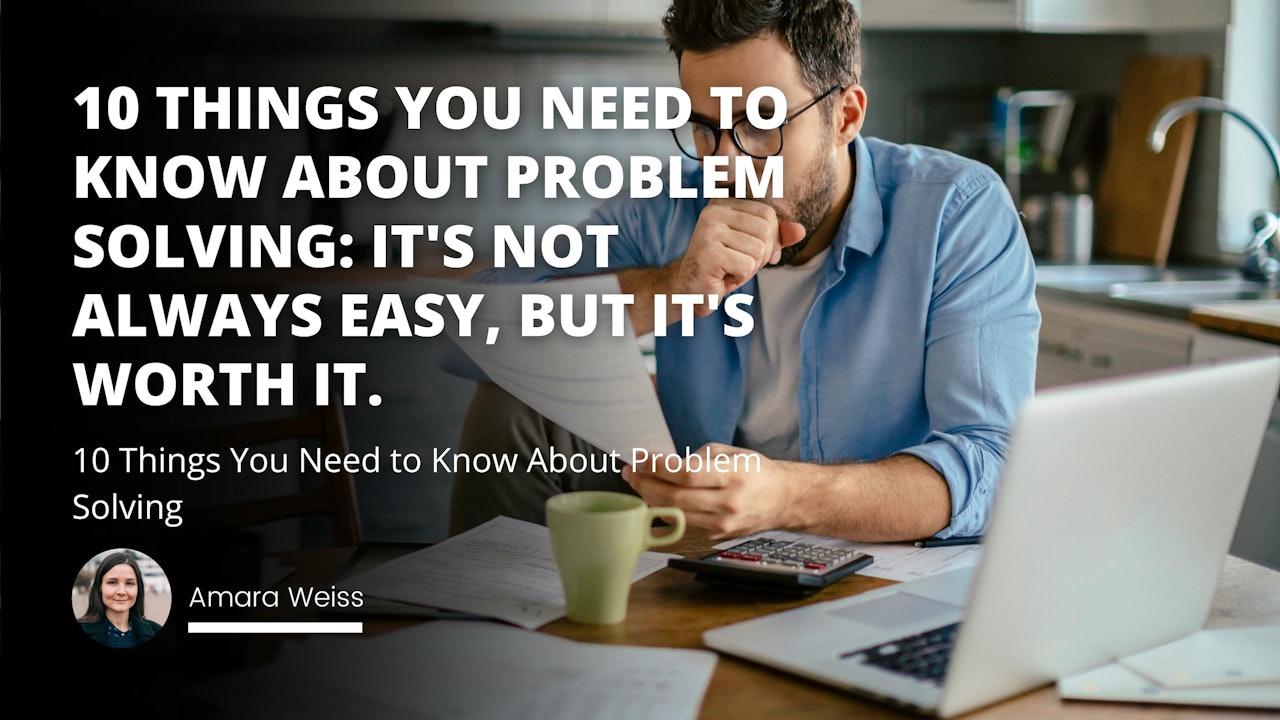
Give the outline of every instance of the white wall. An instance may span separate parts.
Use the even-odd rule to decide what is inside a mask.
[[[1223,98],[1268,129],[1273,136],[1280,131],[1280,3],[1275,0],[1233,0],[1233,21],[1228,30],[1226,43],[1227,67],[1224,77]],[[1225,121],[1221,141],[1223,167],[1220,200],[1221,214],[1218,220],[1218,242],[1226,250],[1238,250],[1251,235],[1250,219],[1259,210],[1280,208],[1276,194],[1276,170],[1262,142],[1242,123],[1231,119]]]

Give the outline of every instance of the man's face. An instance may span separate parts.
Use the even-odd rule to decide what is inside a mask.
[[[709,94],[712,87],[741,87],[743,92],[733,103],[735,120],[745,115],[746,97],[757,87],[772,86],[786,95],[788,115],[810,103],[816,94],[802,82],[798,63],[787,45],[777,36],[768,36],[744,41],[724,50],[707,53],[683,52],[680,65],[680,83],[691,100],[693,117],[719,126],[720,99]],[[784,249],[779,265],[788,264],[803,248],[831,208],[837,191],[834,128],[827,103],[821,103],[783,127],[784,198],[756,198],[772,206],[780,219],[802,223],[807,231],[806,240]],[[717,154],[731,156],[742,155],[726,130],[721,138]],[[766,99],[761,105],[761,115],[768,118],[774,113],[771,103]],[[757,172],[762,171],[765,160],[756,159]]]

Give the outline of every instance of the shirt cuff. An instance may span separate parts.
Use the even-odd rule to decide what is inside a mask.
[[[964,436],[934,432],[925,443],[904,450],[898,453],[917,457],[929,464],[943,477],[949,487],[951,503],[951,523],[934,536],[940,538],[981,535],[986,527],[994,494],[995,480],[987,471],[989,451]],[[999,462],[990,465],[998,472]]]

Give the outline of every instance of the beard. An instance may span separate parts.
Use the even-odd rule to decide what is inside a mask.
[[[796,199],[794,213],[789,215],[779,212],[778,219],[800,223],[805,229],[805,237],[799,242],[787,247],[782,248],[780,260],[764,267],[776,267],[790,265],[805,248],[813,234],[825,218],[832,205],[832,196],[837,174],[835,158],[829,153],[824,153],[816,158],[799,176],[805,179],[795,194]]]

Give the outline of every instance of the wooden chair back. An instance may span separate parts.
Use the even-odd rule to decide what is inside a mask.
[[[341,468],[335,471],[325,466],[320,484],[291,494],[195,508],[190,513],[194,522],[213,527],[245,527],[278,520],[318,515],[326,516],[330,522],[332,542],[335,547],[357,546],[362,540],[362,529],[354,480],[351,473]],[[350,451],[344,415],[340,405],[310,407],[288,417],[191,430],[168,434],[165,440],[166,446],[189,448],[241,448],[294,439],[318,441],[322,458],[335,454],[345,458]]]

